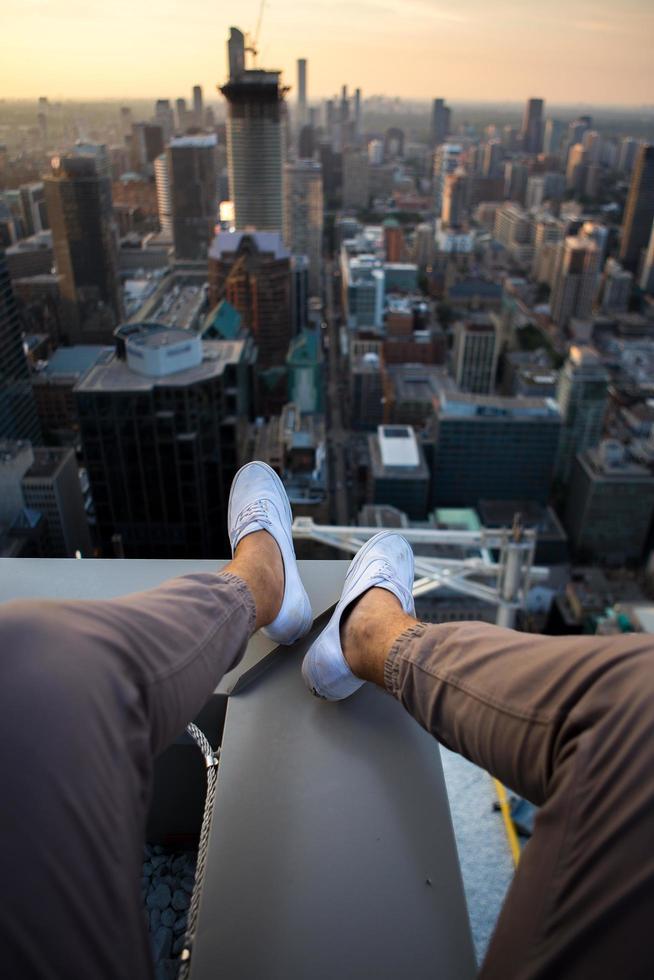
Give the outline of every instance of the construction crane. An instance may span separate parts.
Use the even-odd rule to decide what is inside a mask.
[[[249,52],[252,56],[253,62],[253,67],[257,68],[258,45],[259,37],[266,0],[261,0],[255,34],[253,38],[249,34],[246,36],[247,40],[245,48],[245,52]]]

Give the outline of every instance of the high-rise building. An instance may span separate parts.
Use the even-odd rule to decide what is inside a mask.
[[[464,171],[458,170],[453,173],[447,175],[445,179],[441,217],[444,224],[450,228],[458,228],[463,224],[467,206],[469,180]]]
[[[637,272],[642,252],[647,246],[654,218],[654,144],[641,144],[636,158],[626,205],[621,233],[620,261],[629,271]]]
[[[245,38],[242,32],[237,28],[232,27],[230,30],[230,35],[228,39],[228,63],[229,81],[236,81],[245,71]]]
[[[174,114],[169,99],[159,99],[155,105],[155,122],[162,127],[164,139],[164,142],[168,142],[174,133],[175,129],[175,125]]]
[[[440,506],[477,506],[480,500],[526,500],[547,503],[561,428],[560,412],[552,399],[501,397],[490,395],[475,395],[441,391],[436,406],[433,431],[434,441],[432,459],[432,504]]]
[[[29,440],[35,443],[41,442],[41,433],[31,386],[28,366],[23,348],[17,307],[13,293],[4,252],[0,250],[0,439]]]
[[[281,85],[279,71],[244,70],[238,75],[233,77],[220,89],[228,103],[227,130],[227,143],[230,198],[234,204],[236,229],[255,226],[258,230],[281,231],[283,216],[283,163],[285,156],[284,89]]]
[[[648,245],[644,261],[639,286],[646,292],[654,294],[654,221],[653,221]]]
[[[362,93],[360,88],[356,88],[354,98],[354,134],[357,141],[360,140],[362,133]]]
[[[481,394],[491,394],[494,386],[500,345],[496,326],[492,319],[482,314],[456,324],[453,351],[453,371],[458,387],[465,392]]]
[[[307,120],[307,60],[303,58],[297,60],[297,83],[298,87],[297,104],[297,115],[296,124],[299,129],[306,124]]]
[[[633,284],[633,276],[620,265],[615,259],[609,258],[605,265],[600,288],[600,305],[602,312],[609,314],[627,312]]]
[[[402,263],[405,259],[405,242],[404,233],[400,224],[395,218],[390,217],[385,219],[383,224],[384,244],[384,250],[387,263]]]
[[[184,133],[188,123],[188,115],[189,117],[186,101],[183,97],[176,100],[177,124],[177,128],[180,133]]]
[[[442,98],[433,99],[432,107],[431,122],[431,143],[434,148],[445,142],[451,131],[451,111]]]
[[[240,31],[232,29],[228,45],[230,73],[229,80],[220,89],[228,102],[227,125],[227,147],[230,196],[234,206],[236,228],[254,227],[262,231],[281,231],[283,222],[283,165],[286,155],[285,142],[285,89],[281,84],[279,71],[245,70],[243,36]]]
[[[573,466],[564,519],[571,546],[577,561],[609,563],[616,565],[640,560],[646,547],[654,512],[654,477],[648,468],[631,459],[621,442],[606,440],[595,449],[589,449],[578,454]]]
[[[595,351],[591,347],[572,346],[567,360],[559,376],[557,399],[561,412],[563,424],[555,474],[564,485],[569,482],[575,455],[598,445],[601,439],[608,400],[608,375]]]
[[[572,121],[568,125],[568,129],[565,142],[568,148],[582,141],[585,132],[592,128],[593,121],[591,116],[584,115]]]
[[[370,471],[368,485],[368,503],[395,506],[413,520],[426,520],[428,507],[429,472],[422,449],[411,426],[388,426],[379,425],[375,434],[368,435],[370,462]]]
[[[214,558],[228,553],[225,526],[229,486],[238,466],[239,447],[245,437],[250,411],[250,388],[254,353],[250,340],[205,341],[190,331],[153,324],[130,324],[120,328],[115,356],[103,359],[85,375],[76,388],[83,450],[94,501],[99,543],[105,557],[113,554],[117,534],[126,557],[171,558]]]
[[[572,318],[587,319],[592,315],[592,306],[596,291],[600,266],[600,250],[593,240],[568,236],[559,246],[557,268],[552,290],[551,313],[553,321],[561,327],[566,327]]]
[[[527,102],[523,119],[522,130],[523,148],[526,153],[539,154],[542,150],[542,140],[543,136],[542,127],[542,123],[544,100],[539,98],[531,98]]]
[[[566,187],[577,192],[581,190],[584,183],[586,164],[586,155],[584,147],[582,143],[577,143],[572,146],[569,151],[566,171]]]
[[[72,156],[53,159],[51,174],[45,178],[46,198],[53,237],[54,253],[66,323],[66,338],[69,343],[103,343],[111,340],[113,329],[120,320],[123,312],[122,294],[118,268],[118,249],[117,232],[112,211],[111,182],[109,176],[99,176],[96,161],[88,156]]]
[[[161,231],[172,244],[173,238],[173,211],[168,166],[168,155],[163,153],[154,160],[154,170],[156,187],[158,216]]]
[[[529,170],[524,164],[516,161],[508,161],[504,167],[504,198],[524,205],[526,198],[526,192],[529,175]]]
[[[288,249],[295,255],[306,255],[309,260],[309,290],[313,295],[320,294],[322,261],[323,204],[322,165],[311,160],[304,159],[285,165],[284,241]]]
[[[543,217],[536,221],[534,232],[534,253],[532,269],[532,275],[537,282],[550,283],[552,269],[555,259],[554,249],[563,238],[565,233],[565,225],[562,221],[549,217]]]
[[[93,553],[87,515],[82,494],[75,451],[71,448],[50,448],[40,447],[33,450],[33,462],[22,478],[22,491],[26,507],[40,512],[47,519],[45,538],[48,557],[74,558],[77,551],[84,557],[92,557]]]
[[[140,122],[133,124],[131,131],[130,152],[132,170],[152,176],[154,161],[164,151],[164,136],[162,127],[158,124]]]
[[[386,273],[380,261],[373,255],[365,254],[353,257],[347,262],[343,279],[344,309],[347,325],[350,329],[367,328],[381,330],[383,322]]]
[[[459,167],[462,151],[462,145],[454,143],[443,143],[438,146],[434,155],[433,181],[434,201],[434,207],[436,215],[441,216],[446,177],[451,174]]]
[[[170,143],[167,152],[167,166],[172,212],[174,253],[177,259],[197,261],[205,259],[218,219],[218,203],[217,142],[214,134],[174,138]]]
[[[196,127],[201,128],[205,125],[202,87],[199,85],[195,85],[192,90],[193,104],[193,125]]]
[[[625,137],[620,142],[618,155],[617,168],[620,172],[630,176],[632,172],[640,143],[637,139],[629,137]]]
[[[551,117],[545,121],[543,144],[543,152],[549,156],[555,156],[559,155],[563,138],[565,131],[565,127],[563,123]]]
[[[365,150],[347,146],[343,152],[343,175],[342,194],[343,208],[362,209],[368,207],[370,190],[369,158]]]
[[[123,137],[127,136],[131,132],[132,122],[132,113],[131,108],[124,106],[120,108],[120,130]]]
[[[43,182],[34,182],[20,186],[20,193],[26,233],[29,236],[39,233],[49,228],[49,224],[45,199],[45,190]]]
[[[497,139],[491,139],[485,144],[482,165],[482,176],[489,178],[493,178],[500,175],[503,156],[503,148],[501,140]]]
[[[20,440],[0,438],[0,525],[11,525],[25,504],[22,488],[22,479],[34,461],[34,451],[31,443],[27,440]]]
[[[217,233],[209,252],[209,299],[212,307],[225,298],[240,313],[247,328],[251,331],[258,348],[258,367],[266,367],[284,365],[292,333],[291,294],[291,257],[278,232],[251,232]]]
[[[431,265],[434,259],[435,250],[434,229],[430,223],[424,222],[416,226],[414,241],[413,260],[421,270]]]
[[[582,141],[586,156],[588,164],[599,164],[602,153],[602,139],[600,133],[595,130],[588,130],[584,135]]]

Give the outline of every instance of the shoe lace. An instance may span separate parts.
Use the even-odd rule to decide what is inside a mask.
[[[396,576],[393,567],[387,559],[383,559],[379,568],[378,573],[383,579],[388,580],[395,580]]]
[[[400,590],[406,601],[409,599],[409,593],[405,587],[398,581],[398,576],[390,562],[386,559],[382,559],[376,574],[382,579],[393,582],[395,588]]]
[[[237,517],[234,526],[232,533],[233,540],[237,541],[245,530],[253,523],[268,526],[272,526],[272,522],[268,514],[268,502],[264,499],[254,501],[244,507]]]

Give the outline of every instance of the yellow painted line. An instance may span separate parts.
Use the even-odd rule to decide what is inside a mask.
[[[510,848],[515,866],[517,866],[520,858],[521,849],[517,833],[511,816],[509,803],[505,788],[501,782],[494,778],[493,780],[500,807]]]

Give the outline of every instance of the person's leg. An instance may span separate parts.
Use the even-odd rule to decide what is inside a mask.
[[[524,851],[480,974],[485,978],[613,978],[617,976],[648,978],[654,977],[654,762],[654,640],[645,634],[617,637],[548,637],[524,634],[479,623],[425,625],[406,615],[390,593],[373,588],[351,610],[340,631],[344,654],[354,674],[388,689],[437,740],[474,761],[540,808],[533,837]]]
[[[224,673],[238,662],[254,629],[271,622],[279,611],[284,591],[284,572],[277,543],[261,530],[244,537],[223,574],[198,574],[172,580],[153,590],[105,602],[14,602],[0,605],[0,771],[2,775],[2,803],[0,807],[0,934],[2,974],[8,977],[95,980],[148,977],[153,972],[140,895],[140,869],[153,757],[175,738],[200,709]]]

